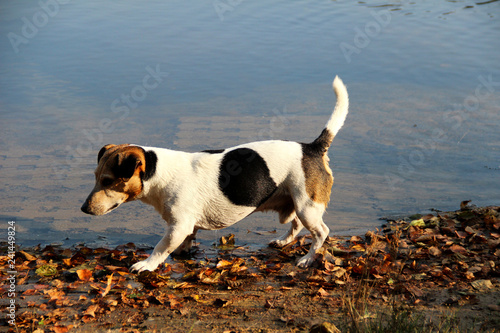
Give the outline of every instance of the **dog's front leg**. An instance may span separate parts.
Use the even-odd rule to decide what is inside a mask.
[[[182,223],[178,223],[174,225],[169,225],[165,235],[155,247],[151,256],[144,260],[136,263],[131,267],[131,271],[141,272],[146,270],[153,271],[168,258],[169,255],[177,249],[184,241],[184,240],[194,232],[194,227],[190,226],[182,225]]]

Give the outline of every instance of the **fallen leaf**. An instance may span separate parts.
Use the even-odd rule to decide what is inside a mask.
[[[44,277],[48,277],[53,276],[57,274],[57,266],[52,264],[45,264],[41,266],[34,272],[38,275]]]
[[[350,238],[350,242],[353,243],[362,243],[363,241],[363,239],[361,237],[357,236],[353,236]]]
[[[226,260],[221,260],[217,263],[216,268],[221,269],[226,268],[224,267],[232,266],[233,264],[233,262]]]
[[[73,325],[68,325],[70,326],[55,326],[51,329],[53,329],[55,333],[65,333],[69,331],[69,330],[73,328]]]
[[[477,290],[482,291],[483,291],[494,288],[490,280],[477,280],[472,282],[471,283],[472,287]]]
[[[126,273],[128,273],[128,271],[126,267],[115,266],[111,265],[107,265],[104,267],[110,271]]]
[[[317,324],[311,327],[310,331],[308,332],[313,333],[338,333],[342,332],[333,324],[328,322],[324,322],[321,324]]]
[[[332,275],[336,277],[336,278],[340,278],[346,274],[346,270],[344,268],[336,266],[333,270]]]
[[[336,267],[336,265],[335,264],[328,261],[324,261],[324,266],[325,270],[329,272],[334,270]]]
[[[413,241],[416,242],[421,242],[425,243],[426,242],[430,242],[434,240],[436,236],[428,234],[425,234],[418,237]]]
[[[86,315],[88,315],[94,318],[96,317],[96,311],[100,310],[99,309],[99,306],[96,304],[92,304],[94,305],[91,305],[85,310],[83,314]]]
[[[438,247],[432,246],[428,249],[430,254],[435,257],[440,256],[442,253],[442,251],[437,248]]]
[[[26,274],[21,278],[18,279],[17,284],[18,285],[23,285],[25,283],[29,276],[29,269]]]
[[[316,294],[322,297],[326,297],[330,296],[330,293],[325,290],[326,289],[320,288],[317,292]]]
[[[423,228],[424,226],[425,228],[425,223],[423,219],[417,219],[419,220],[415,220],[411,221],[410,226]]]
[[[459,245],[455,244],[454,244],[447,249],[450,251],[456,253],[463,254],[467,254],[467,250],[463,247]]]
[[[111,289],[111,285],[113,277],[113,272],[112,274],[108,276],[107,284],[106,288],[102,294],[102,297],[104,297],[108,294]]]
[[[226,236],[222,236],[219,241],[219,244],[222,246],[230,246],[235,244],[235,238],[234,234],[230,234]]]
[[[92,277],[92,271],[91,271],[87,269],[79,269],[81,270],[77,270],[76,272],[80,280],[81,280],[85,282],[89,282]]]
[[[361,244],[356,244],[354,245],[349,249],[360,252],[364,252],[365,251],[365,247]]]
[[[49,295],[52,301],[53,300],[57,300],[64,296],[65,294],[65,292],[56,288],[51,288],[53,289],[45,289],[44,288],[43,293]]]
[[[176,284],[171,288],[176,289],[185,289],[192,288],[196,287],[196,286],[187,282],[182,282],[177,284]]]
[[[22,250],[18,252],[23,255],[25,259],[29,261],[34,261],[38,259],[34,256]]]
[[[273,308],[274,306],[275,305],[268,300],[266,300],[264,307],[267,309]]]

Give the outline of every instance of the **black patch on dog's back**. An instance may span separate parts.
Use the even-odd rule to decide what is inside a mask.
[[[227,198],[233,203],[237,205],[253,207],[258,207],[268,199],[278,187],[271,177],[269,169],[266,163],[258,153],[251,149],[245,148],[238,148],[225,154],[220,166],[219,179],[219,187]]]

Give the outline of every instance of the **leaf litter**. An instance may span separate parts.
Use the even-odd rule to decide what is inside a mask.
[[[148,257],[147,253],[131,242],[113,249],[78,246],[70,249],[52,246],[19,249],[16,253],[17,285],[16,328],[3,326],[14,332],[54,332],[106,330],[124,332],[147,331],[153,332],[186,331],[197,332],[218,331],[239,332],[316,331],[329,322],[342,322],[346,295],[354,295],[362,282],[370,285],[368,301],[383,305],[395,298],[411,307],[436,308],[465,307],[484,329],[498,327],[500,315],[499,293],[500,259],[500,207],[473,208],[463,201],[460,211],[430,214],[413,219],[388,220],[379,230],[345,238],[328,237],[313,266],[308,269],[297,268],[294,262],[308,251],[311,241],[308,236],[302,236],[283,248],[265,248],[254,250],[238,245],[233,234],[220,238],[216,255],[206,256],[195,251],[190,257],[177,257],[153,272],[130,273],[128,269],[132,264]],[[0,280],[7,282],[8,257],[0,258]],[[7,298],[7,283],[2,283],[2,300]]]

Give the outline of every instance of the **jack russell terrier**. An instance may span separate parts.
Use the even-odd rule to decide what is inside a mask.
[[[81,208],[84,213],[95,215],[104,215],[115,209],[123,203],[138,199],[153,206],[168,224],[167,231],[148,258],[133,265],[130,270],[141,272],[147,270],[152,271],[165,261],[171,252],[189,250],[198,230],[212,230],[224,228],[238,222],[253,212],[273,210],[278,212],[280,224],[291,223],[290,230],[270,244],[282,247],[294,240],[304,226],[311,234],[313,241],[309,252],[296,263],[300,267],[307,267],[312,264],[330,230],[321,219],[329,202],[333,179],[327,152],[333,139],[344,123],[348,110],[348,96],[346,88],[340,78],[336,77],[332,84],[337,97],[335,109],[319,137],[311,143],[301,143],[277,140],[253,142],[221,150],[210,150],[193,153],[127,144],[104,146],[98,153],[95,186]]]

